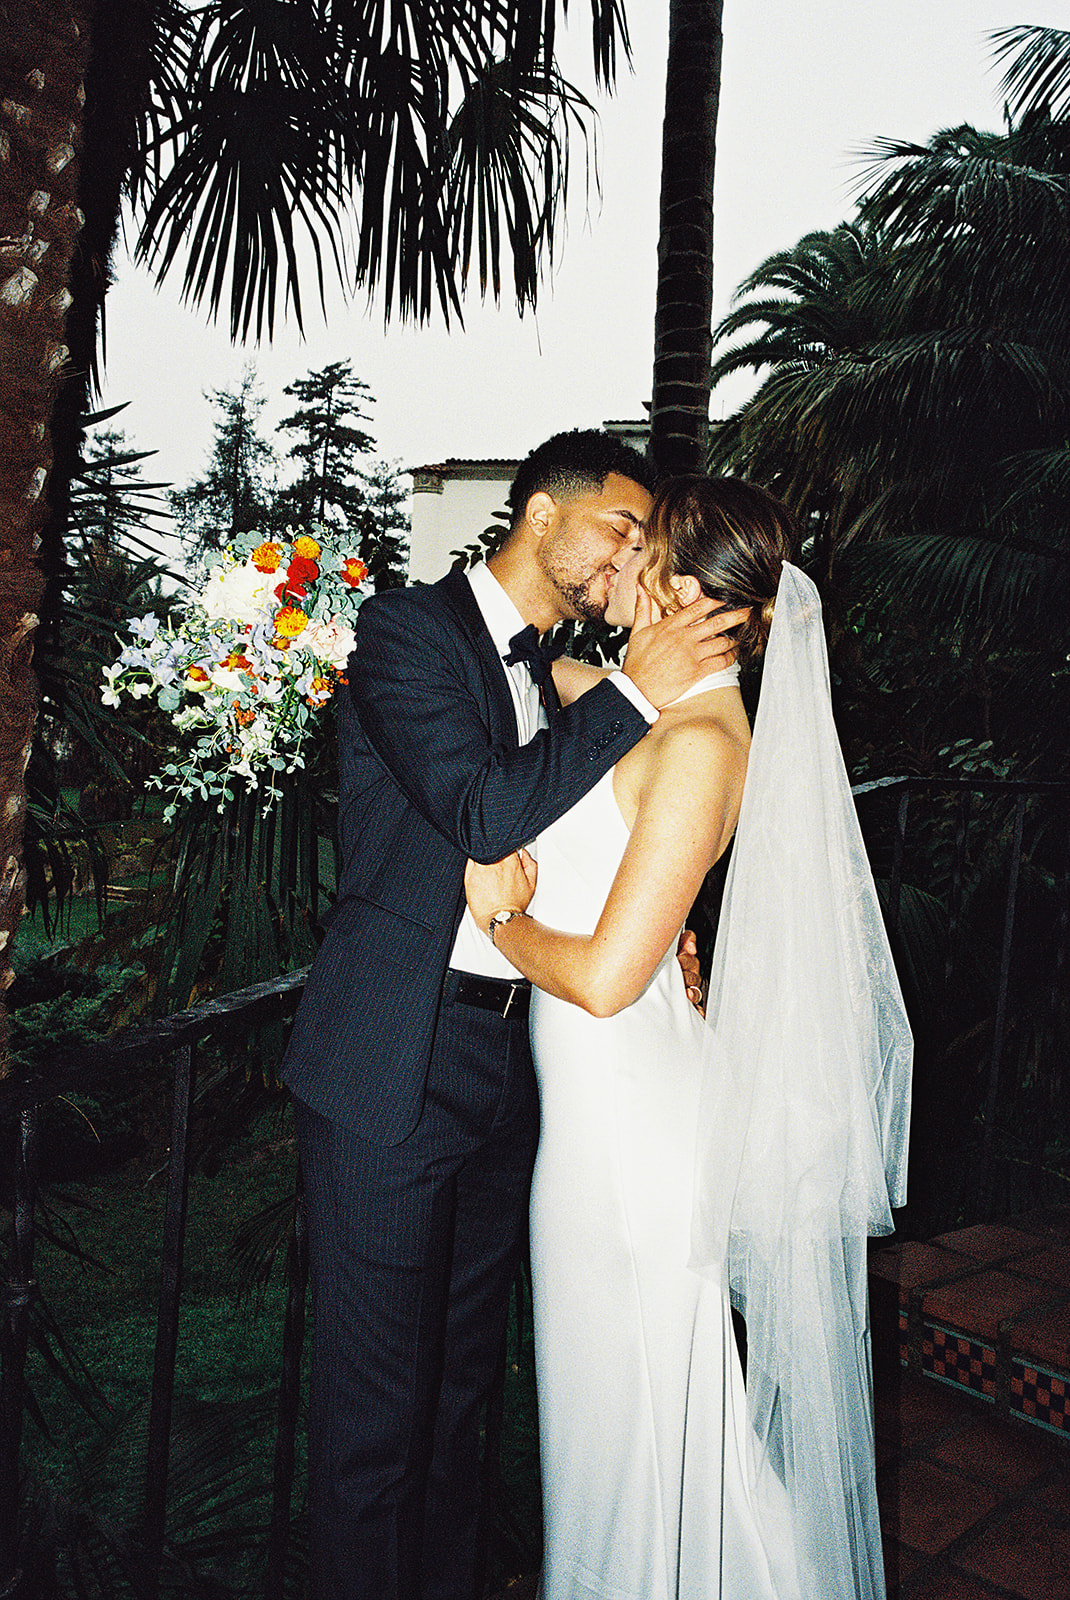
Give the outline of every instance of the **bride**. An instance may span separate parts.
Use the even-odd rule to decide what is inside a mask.
[[[879,1600],[884,1593],[874,1486],[864,1259],[865,1233],[890,1228],[889,1202],[902,1203],[910,1041],[832,723],[817,591],[789,561],[795,534],[788,511],[760,489],[737,481],[690,478],[664,484],[611,596],[607,622],[639,626],[704,594],[748,615],[737,631],[738,664],[701,681],[661,714],[648,736],[537,842],[538,868],[527,852],[466,871],[468,904],[499,950],[534,983],[530,1028],[542,1102],[542,1132],[532,1191],[531,1240],[545,1527],[543,1600]],[[709,870],[740,826],[722,909],[706,1024],[690,1004],[674,956],[677,934]],[[753,747],[737,676],[770,640]],[[598,682],[599,670],[562,659],[553,670],[563,704]],[[730,1318],[730,1296],[748,1319],[748,1380],[745,1388]]]

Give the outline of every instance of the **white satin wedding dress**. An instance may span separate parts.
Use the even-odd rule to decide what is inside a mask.
[[[545,1528],[542,1600],[799,1600],[783,1486],[767,1466],[756,1482],[741,1371],[724,1288],[688,1268],[703,1022],[688,1001],[674,950],[669,950],[639,1000],[611,1019],[596,1019],[537,990],[533,992],[532,1041],[542,1100],[542,1131],[532,1190],[531,1240]],[[592,932],[619,864],[629,833],[615,801],[611,772],[538,840],[538,884],[532,914],[564,931]],[[731,668],[693,687],[692,694],[737,680]]]

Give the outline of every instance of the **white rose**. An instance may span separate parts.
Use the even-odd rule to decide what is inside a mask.
[[[263,574],[247,562],[239,565],[213,568],[198,599],[200,604],[208,618],[253,623],[262,619],[262,613],[272,607],[274,574]]]

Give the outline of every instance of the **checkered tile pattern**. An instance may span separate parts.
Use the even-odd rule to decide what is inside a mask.
[[[996,1391],[996,1351],[991,1347],[939,1326],[926,1323],[923,1328],[922,1349],[922,1370],[944,1382],[994,1402]]]
[[[1070,1437],[1070,1379],[1014,1359],[1011,1369],[1011,1387],[1010,1404],[1011,1410],[1039,1425]]]

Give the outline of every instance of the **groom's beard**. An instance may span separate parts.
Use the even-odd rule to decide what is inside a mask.
[[[577,618],[599,623],[604,622],[608,596],[598,600],[590,592],[591,587],[601,585],[601,579],[597,577],[581,583],[553,577],[555,586],[568,606],[570,614]]]
[[[540,562],[548,579],[563,601],[565,615],[598,623],[604,622],[610,587],[609,576],[604,568],[580,577],[575,570],[556,558],[556,552],[546,550]]]

